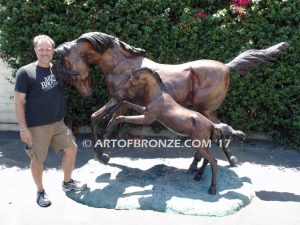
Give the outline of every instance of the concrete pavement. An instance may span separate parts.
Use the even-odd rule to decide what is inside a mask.
[[[237,213],[223,217],[189,216],[138,210],[123,210],[103,209],[88,207],[80,204],[67,197],[61,189],[62,173],[60,162],[62,156],[50,150],[45,166],[44,184],[48,194],[53,204],[48,208],[39,208],[35,202],[36,193],[28,166],[29,161],[23,150],[23,145],[19,140],[19,134],[14,132],[0,132],[0,225],[40,225],[55,224],[59,225],[70,224],[123,224],[127,225],[144,224],[207,224],[249,224],[296,225],[300,224],[300,153],[294,150],[285,148],[268,142],[256,141],[246,144],[233,143],[231,147],[232,152],[238,157],[240,163],[237,169],[239,176],[244,175],[250,177],[255,190],[256,196],[250,204]],[[117,157],[142,158],[148,159],[159,158],[191,158],[195,152],[191,149],[168,150],[158,149],[109,149],[112,158]],[[82,135],[76,138],[79,148],[76,166],[77,170],[73,173],[75,178],[80,168],[88,162],[94,155],[91,149],[82,148],[82,140],[90,137]],[[212,149],[218,160],[226,160],[219,149]]]

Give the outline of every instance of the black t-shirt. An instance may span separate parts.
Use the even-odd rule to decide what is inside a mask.
[[[60,120],[64,117],[65,113],[65,102],[64,91],[60,88],[56,79],[54,75],[51,71],[50,67],[44,68],[39,66],[34,63],[32,63],[22,67],[17,71],[16,78],[15,91],[27,94],[26,95],[25,108],[25,114],[26,122],[28,127],[32,127],[49,124]]]

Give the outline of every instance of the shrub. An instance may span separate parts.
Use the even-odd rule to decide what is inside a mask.
[[[294,47],[289,53],[281,57],[274,65],[262,67],[242,77],[232,74],[231,88],[225,101],[218,112],[220,118],[233,126],[247,131],[251,130],[267,134],[282,143],[299,146],[300,142],[300,99],[299,95],[300,85],[299,80],[300,65],[299,61],[300,43],[299,35],[300,1],[264,0],[241,1],[207,0],[200,1],[190,0],[175,1],[167,0],[119,0],[103,1],[89,0],[84,2],[72,0],[8,1],[0,0],[0,55],[12,68],[16,69],[32,61],[35,57],[32,50],[32,38],[41,33],[49,34],[57,43],[75,39],[83,33],[90,31],[99,31],[113,35],[134,46],[143,48],[147,50],[147,57],[161,63],[179,63],[204,58],[227,62],[245,50],[256,48],[261,49],[286,40]],[[88,121],[90,114],[105,103],[108,98],[103,79],[99,70],[93,70],[92,75],[94,88],[98,97],[90,100],[83,99],[71,88],[67,90],[69,114],[75,125]]]

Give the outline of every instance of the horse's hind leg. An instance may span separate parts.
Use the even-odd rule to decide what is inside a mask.
[[[191,165],[190,165],[188,170],[187,173],[193,173],[198,171],[197,164],[198,166],[198,164],[201,160],[202,156],[198,153],[196,152],[195,154],[192,162]]]

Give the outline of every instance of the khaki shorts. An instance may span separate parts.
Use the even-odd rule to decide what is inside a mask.
[[[32,148],[30,152],[26,151],[27,155],[32,159],[40,160],[40,161],[44,162],[47,156],[49,146],[51,146],[57,153],[67,148],[73,147],[77,147],[74,137],[71,130],[64,124],[63,120],[56,122],[51,124],[28,128],[31,133],[33,139]]]

